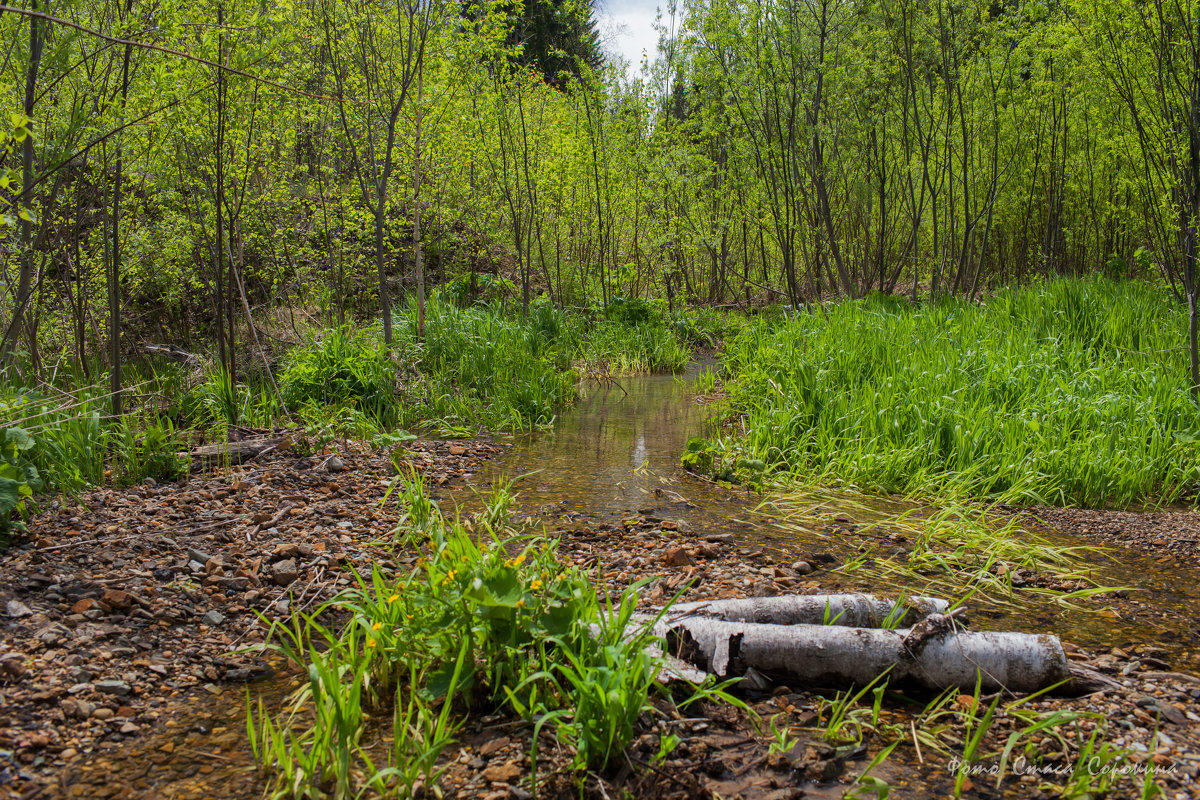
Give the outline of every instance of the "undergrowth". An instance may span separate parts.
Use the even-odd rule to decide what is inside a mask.
[[[1170,503],[1194,498],[1200,475],[1200,406],[1190,398],[1183,314],[1164,291],[1148,284],[1097,279],[1055,281],[1034,287],[1002,291],[981,304],[945,299],[929,307],[882,295],[802,312],[781,323],[761,319],[727,342],[723,363],[729,402],[739,440],[731,449],[764,462],[774,472],[795,472],[817,481],[888,493],[1096,507]]]
[[[431,789],[447,762],[442,758],[468,712],[505,710],[541,729],[548,726],[572,754],[571,765],[581,782],[589,771],[602,769],[631,743],[639,718],[654,711],[650,695],[664,691],[656,679],[661,666],[661,642],[651,633],[655,619],[635,620],[637,584],[615,598],[599,596],[585,573],[556,559],[556,544],[539,537],[521,536],[504,526],[504,492],[482,513],[468,520],[448,519],[425,498],[417,476],[401,480],[399,495],[410,510],[396,536],[408,544],[424,540],[422,562],[407,574],[390,574],[377,565],[352,588],[311,614],[296,613],[289,624],[274,626],[274,646],[310,676],[282,715],[271,714],[261,702],[248,710],[248,733],[257,760],[273,776],[274,796],[299,798],[323,791],[338,797],[355,796],[364,789],[389,797],[413,797],[419,784]],[[391,717],[391,737],[384,747],[366,745],[369,718]],[[530,787],[536,793],[538,782],[535,734]],[[705,698],[728,697],[717,687],[696,687]],[[336,627],[326,622],[327,612],[347,620]]]

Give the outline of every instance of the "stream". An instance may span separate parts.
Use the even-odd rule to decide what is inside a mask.
[[[515,438],[510,452],[475,475],[467,487],[441,493],[442,509],[472,510],[497,480],[514,480],[516,516],[550,528],[563,523],[618,521],[642,513],[684,520],[697,534],[730,533],[748,561],[766,552],[783,565],[817,552],[829,554],[839,563],[857,551],[860,542],[852,536],[807,535],[768,516],[760,496],[741,487],[725,487],[699,480],[681,471],[678,459],[688,438],[704,433],[706,409],[693,399],[693,381],[712,363],[699,363],[683,375],[628,378],[609,385],[585,387],[577,404],[563,414],[552,429]],[[1018,597],[1008,612],[990,614],[978,627],[1054,633],[1078,645],[1100,651],[1155,639],[1173,669],[1200,670],[1194,626],[1200,617],[1200,577],[1195,570],[1125,550],[1087,554],[1087,567],[1096,583],[1133,589],[1119,605],[1106,609],[1109,598],[1082,599],[1081,609],[1066,607],[1043,594]],[[258,796],[262,791],[245,742],[245,694],[235,687],[216,698],[193,697],[190,710],[168,721],[165,729],[66,769],[63,777],[70,797],[110,797],[117,792],[94,793],[97,786],[123,786],[122,797],[189,798]],[[822,510],[822,517],[867,524],[872,512],[884,514],[904,508],[902,503],[848,496],[845,509],[830,501]],[[293,685],[285,676],[260,682],[252,689],[269,704],[278,704]],[[852,576],[828,576],[821,587],[830,591],[864,589]],[[1058,544],[1093,544],[1049,532],[1042,532]],[[895,594],[901,587],[873,586],[870,590]]]

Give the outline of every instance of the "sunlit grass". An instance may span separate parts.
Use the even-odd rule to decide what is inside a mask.
[[[760,321],[728,341],[723,363],[730,410],[738,419],[739,447],[777,471],[793,471],[811,480],[885,493],[1098,507],[1169,503],[1191,498],[1200,475],[1200,409],[1189,395],[1184,313],[1162,290],[1148,285],[1091,280],[1056,281],[1042,286],[1001,292],[982,305],[949,300],[928,307],[893,298],[875,297],[802,313],[783,323]]]

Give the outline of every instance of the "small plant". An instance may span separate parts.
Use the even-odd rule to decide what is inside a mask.
[[[792,737],[790,725],[777,726],[777,720],[784,715],[780,714],[771,718],[769,722],[772,738],[768,749],[770,755],[781,755],[789,753],[798,744],[798,740]]]
[[[822,700],[818,716],[823,716],[824,709],[828,709],[829,717],[822,732],[823,738],[828,742],[840,744],[850,742],[857,744],[862,742],[865,730],[869,726],[862,721],[867,709],[858,709],[856,704],[879,682],[885,679],[890,671],[890,667],[852,695],[850,690],[838,693],[833,701]],[[877,696],[874,717],[878,717],[877,705],[880,701]]]
[[[682,740],[680,737],[672,732],[665,732],[660,735],[658,751],[651,759],[651,763],[656,765],[661,764],[673,753]]]
[[[41,488],[41,481],[37,470],[27,455],[34,446],[34,440],[25,430],[16,427],[0,428],[0,537],[6,537],[13,525],[13,516],[17,517],[16,525],[23,526],[27,513],[27,505],[35,490]]]
[[[862,798],[873,797],[877,800],[887,800],[890,795],[891,786],[885,781],[869,773],[887,759],[899,744],[899,741],[895,741],[880,750],[856,778],[849,791],[843,795],[843,800],[861,800]]]

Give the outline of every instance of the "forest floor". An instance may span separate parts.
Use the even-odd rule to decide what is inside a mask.
[[[350,445],[333,460],[280,451],[227,471],[195,475],[175,484],[94,491],[75,503],[51,504],[32,522],[30,536],[2,556],[0,642],[0,798],[252,798],[265,789],[245,742],[246,684],[273,703],[301,682],[292,667],[242,648],[262,643],[267,620],[286,620],[293,610],[311,609],[352,583],[352,571],[376,562],[401,572],[415,564],[419,553],[391,546],[401,509],[382,500],[396,471],[390,453]],[[742,694],[761,722],[731,705],[690,707],[686,719],[662,704],[662,717],[643,727],[626,755],[606,774],[588,778],[589,797],[731,798],[842,797],[880,747],[878,735],[841,738],[829,726],[831,693],[776,686]],[[782,564],[768,551],[740,545],[732,534],[694,530],[684,519],[688,501],[664,495],[626,519],[596,519],[551,506],[539,511],[549,532],[561,540],[560,557],[592,571],[597,583],[617,592],[640,578],[652,578],[642,599],[660,604],[688,584],[684,600],[864,589],[827,567],[836,559],[817,551],[800,561]],[[1176,671],[1152,641],[1099,651],[1064,643],[1071,658],[1092,665],[1122,687],[1082,697],[1039,697],[1022,706],[1040,713],[1078,712],[1111,722],[1112,743],[1154,764],[1170,799],[1200,796],[1200,678]],[[527,798],[532,726],[510,714],[469,718],[441,784],[448,797]],[[952,746],[965,737],[961,718],[946,714],[945,752],[915,745],[916,726],[928,698],[892,693],[873,729],[889,726],[904,739],[888,761],[874,770],[901,797],[947,796],[953,791]],[[413,442],[404,459],[421,470],[434,496],[445,494],[505,448],[485,440]],[[992,776],[977,776],[963,787],[967,797],[1056,796],[1083,742],[1063,744],[1047,735],[1033,743],[1048,764],[1063,767],[1065,776],[1007,775],[998,790]],[[1081,534],[1112,527],[1135,539],[1140,530],[1195,530],[1191,519],[1070,512]],[[547,729],[540,742],[539,797],[578,797],[567,754]],[[998,721],[990,735],[1001,743],[1021,722],[1012,714]],[[796,732],[793,747],[782,752],[767,721]],[[1109,796],[1137,796],[1136,776]],[[672,752],[656,759],[669,734],[680,740]],[[1036,515],[1058,525],[1048,509]],[[971,704],[968,694],[951,704]]]

